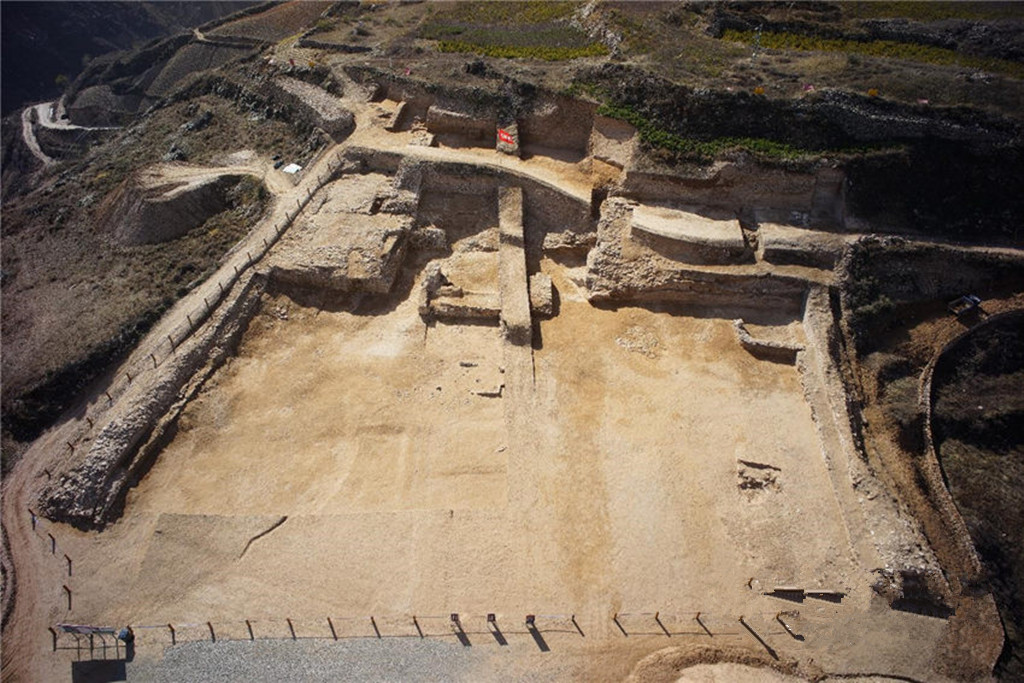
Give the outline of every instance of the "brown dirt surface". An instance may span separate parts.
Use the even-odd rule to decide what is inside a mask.
[[[58,529],[62,549],[76,560],[74,619],[90,623],[202,623],[213,618],[222,633],[248,619],[271,626],[287,615],[298,624],[320,624],[324,618],[376,613],[387,633],[409,630],[408,615],[497,612],[504,620],[525,612],[576,616],[586,640],[567,632],[546,637],[570,659],[584,652],[603,653],[588,678],[621,679],[641,656],[664,645],[662,629],[687,639],[707,637],[692,619],[695,612],[722,643],[749,647],[754,642],[737,620],[739,614],[774,647],[806,652],[773,618],[781,605],[746,586],[798,585],[840,587],[850,592],[842,603],[803,604],[790,618],[822,665],[862,668],[879,658],[908,673],[927,670],[930,653],[907,657],[909,642],[890,629],[934,643],[943,622],[870,607],[869,575],[855,563],[795,367],[757,361],[738,345],[729,317],[689,318],[661,308],[594,309],[557,263],[544,262],[562,297],[558,316],[542,323],[534,370],[510,360],[493,325],[425,325],[417,314],[408,271],[395,299],[338,300],[319,309],[282,294],[266,300],[235,357],[184,411],[177,434],[130,497],[122,520],[98,535]],[[740,487],[739,459],[778,467],[778,488],[750,491]],[[887,622],[869,647],[833,648],[870,623]],[[652,354],[622,340],[643,340]]]

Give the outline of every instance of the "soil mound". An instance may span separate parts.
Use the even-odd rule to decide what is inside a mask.
[[[166,167],[155,167],[128,178],[108,197],[101,224],[120,244],[131,245],[159,243],[180,237],[226,208],[229,202],[229,191],[246,175],[242,173],[212,173],[201,170],[182,173],[180,167],[173,167],[174,173],[165,173]]]

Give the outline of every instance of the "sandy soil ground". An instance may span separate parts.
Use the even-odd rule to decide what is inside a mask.
[[[179,433],[130,497],[123,520],[99,535],[62,531],[61,544],[76,560],[74,620],[86,623],[180,624],[179,640],[206,639],[209,620],[223,639],[245,639],[245,618],[287,638],[286,617],[311,637],[329,638],[326,617],[361,636],[373,635],[368,623],[344,626],[351,617],[374,614],[385,634],[413,635],[411,615],[418,615],[429,637],[453,639],[446,615],[458,610],[476,634],[488,634],[485,613],[519,625],[527,612],[552,616],[552,643],[569,663],[600,650],[607,653],[586,671],[588,680],[620,680],[643,654],[667,645],[667,637],[708,638],[705,625],[717,641],[752,645],[752,637],[736,620],[741,615],[778,650],[859,671],[874,658],[847,641],[869,621],[906,629],[906,637],[879,637],[880,652],[910,647],[905,638],[941,632],[942,621],[882,609],[870,599],[865,570],[855,565],[795,367],[758,361],[739,347],[727,316],[700,319],[647,308],[596,309],[586,302],[561,265],[544,262],[562,296],[560,314],[541,325],[534,370],[507,362],[496,325],[424,325],[411,297],[384,307],[325,310],[304,307],[283,295],[267,300],[235,357],[182,416]],[[780,583],[850,592],[841,604],[813,600],[797,605],[758,594]],[[740,460],[772,467],[765,488],[740,488],[748,468]],[[141,632],[140,651],[152,656],[167,644],[167,631]],[[804,641],[789,635],[773,617],[783,608]],[[926,649],[905,659],[908,673],[927,665]],[[532,640],[523,640],[519,665],[527,667]],[[572,613],[586,638],[574,631]]]

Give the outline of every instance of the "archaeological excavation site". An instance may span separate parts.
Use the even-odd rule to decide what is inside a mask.
[[[355,680],[764,681],[1015,681],[1024,669],[1024,251],[1022,245],[1024,14],[998,3],[933,3],[935,15],[896,3],[562,3],[275,2],[198,4],[148,41],[88,61],[58,92],[27,99],[3,118],[3,681]]]

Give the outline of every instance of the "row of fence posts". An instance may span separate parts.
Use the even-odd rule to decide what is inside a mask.
[[[132,630],[143,633],[147,631],[166,631],[171,645],[200,640],[212,642],[225,641],[279,639],[319,639],[336,641],[359,638],[383,639],[412,637],[421,639],[453,636],[465,646],[471,646],[469,636],[489,632],[501,646],[507,645],[506,633],[529,634],[543,651],[548,649],[542,633],[561,632],[585,635],[574,614],[546,615],[527,614],[522,621],[515,620],[516,626],[525,630],[501,630],[498,614],[470,615],[451,613],[447,615],[415,615],[400,617],[359,616],[355,617],[326,617],[320,620],[295,620],[285,617],[283,624],[287,626],[287,634],[279,630],[279,635],[257,635],[258,627],[281,626],[282,620],[245,620],[237,622],[220,622],[219,627],[212,621],[180,624],[132,625]],[[310,621],[319,624],[318,633],[300,635],[300,628],[305,627],[311,632]],[[475,630],[469,622],[483,617],[486,630]],[[443,629],[431,628],[430,623],[440,621],[445,624]],[[181,638],[184,632],[190,632],[192,637]],[[395,624],[396,618],[405,628]],[[244,632],[239,628],[244,623]]]
[[[186,313],[188,327],[177,341],[169,332],[166,337],[171,348],[162,360],[173,354],[179,344],[192,334],[195,330],[221,302],[243,272],[260,260],[283,235],[315,193],[325,185],[325,177],[318,175],[315,186],[308,188],[304,199],[296,198],[296,208],[290,215],[287,211],[284,222],[275,225],[272,242],[263,237],[263,249],[254,259],[250,251],[246,251],[246,263],[240,268],[234,264],[234,276],[229,278],[228,288],[218,281],[218,294],[212,307],[207,297],[202,297],[203,306],[194,319],[190,313]],[[574,629],[581,637],[585,636],[574,615],[538,615],[530,614],[525,616],[524,625],[542,650],[548,649],[540,634],[544,629],[538,628],[537,619],[569,619]],[[204,624],[179,624],[177,628],[173,624],[132,626],[134,630],[167,629],[172,645],[177,643],[177,629],[193,626],[206,626],[212,643],[218,641],[212,621]],[[661,619],[661,612],[645,613],[616,612],[611,619],[625,637],[630,635],[621,621],[627,617],[650,616],[667,637],[673,636]],[[61,553],[66,565],[67,581],[61,585],[69,614],[72,610],[73,594],[70,586],[74,561],[65,553]],[[459,612],[448,615],[451,630],[465,646],[470,644]],[[742,614],[737,621],[748,632],[775,658],[776,653]],[[489,629],[501,644],[507,644],[498,626],[495,613],[487,613],[486,618]],[[804,637],[796,633],[784,619],[785,612],[776,612],[773,617],[790,637],[802,641]],[[706,612],[694,612],[693,619],[708,637],[715,636],[706,623]],[[421,620],[444,618],[412,615],[411,622],[419,638],[428,638],[421,626]],[[326,622],[333,639],[340,640],[334,620],[358,620],[366,617],[327,618]],[[133,377],[130,369],[125,369],[125,383],[112,386],[116,394],[118,386],[123,391],[132,383]],[[51,554],[57,556],[58,546],[56,538],[48,530],[47,535]],[[29,508],[32,529],[36,535],[42,519]],[[377,639],[384,637],[374,616],[367,617]],[[342,162],[340,153],[335,167],[329,161],[326,181],[330,180]],[[294,623],[291,618],[285,618],[292,640],[297,639]],[[256,639],[251,620],[244,620],[250,641]],[[50,626],[53,651],[57,650],[58,632]],[[152,351],[148,356],[155,370],[160,363]],[[73,452],[81,437],[73,443],[68,440],[67,445]],[[109,402],[114,402],[109,388],[104,392]],[[94,426],[93,420],[86,416],[90,429]]]
[[[417,637],[421,639],[454,636],[463,646],[472,646],[469,636],[488,633],[502,646],[509,645],[506,635],[525,634],[530,635],[541,652],[550,650],[543,633],[566,633],[587,637],[574,614],[527,614],[522,621],[515,619],[511,628],[501,629],[497,614],[471,615],[452,613],[448,615],[415,615],[403,617],[328,617],[318,620],[271,619],[230,622],[207,622],[131,626],[132,632],[164,631],[169,638],[169,645],[197,641],[284,640],[315,639],[336,641],[361,638],[381,639]],[[786,611],[755,613],[756,618],[778,623],[782,631],[765,630],[763,626],[756,627],[748,615],[732,616],[712,615],[708,612],[698,611],[684,615],[673,614],[663,618],[662,612],[616,612],[611,619],[623,636],[704,636],[708,637],[749,635],[775,659],[779,656],[764,638],[768,636],[785,635],[802,643],[806,638],[794,629],[792,622],[800,613]],[[658,631],[644,630],[641,625],[626,627],[626,621],[636,622],[637,618],[650,618],[658,627]],[[679,628],[683,623],[696,623],[701,630],[671,631],[666,622]],[[50,627],[54,652],[58,649],[58,632]],[[428,624],[442,620],[445,625],[442,629],[433,628]],[[738,624],[743,630],[728,630],[727,623]],[[480,629],[481,618],[485,619],[486,628]],[[274,634],[268,634],[267,629],[275,629]],[[76,636],[76,647],[82,647]],[[718,622],[714,630],[711,621]],[[280,629],[286,624],[287,632]]]
[[[156,355],[163,343],[137,364],[124,370],[123,382],[118,378],[103,392],[110,406],[115,398],[123,394],[137,377],[152,364],[152,370],[173,354],[179,345],[191,335],[209,316],[223,300],[243,272],[258,262],[283,235],[285,231],[295,220],[317,191],[330,181],[343,163],[343,153],[339,153],[334,161],[329,161],[327,175],[317,175],[317,184],[308,188],[303,199],[296,198],[296,208],[290,212],[285,211],[285,221],[274,225],[274,233],[271,239],[262,238],[262,251],[258,251],[255,259],[250,251],[246,251],[246,260],[241,269],[235,264],[233,276],[229,276],[227,287],[221,279],[217,281],[217,292],[212,302],[204,295],[200,310],[186,313],[187,329],[179,336],[177,328],[166,334],[169,350],[161,359]],[[73,604],[73,593],[71,583],[73,572],[73,561],[67,553],[61,553],[66,566],[67,579],[62,585],[62,595],[66,602],[66,609],[70,614]],[[65,441],[67,448],[73,453],[81,442],[95,426],[92,416],[86,415],[87,429],[72,440]],[[42,518],[29,508],[30,521],[33,532],[38,536],[38,530],[43,524]],[[46,535],[52,555],[58,556],[58,545],[55,536],[47,530]],[[51,628],[54,649],[56,649],[57,633]],[[43,472],[49,479],[53,474],[45,467]]]
[[[343,151],[334,160],[327,162],[328,169],[325,175],[317,175],[315,184],[307,189],[303,198],[296,198],[296,208],[289,213],[286,209],[284,221],[275,224],[272,239],[262,238],[262,250],[253,255],[251,251],[246,251],[246,262],[240,267],[236,263],[225,285],[222,280],[217,281],[217,291],[212,299],[203,295],[201,307],[185,314],[188,323],[183,333],[174,328],[159,341],[157,348],[132,367],[126,368],[121,376],[117,377],[104,392],[108,407],[129,388],[134,380],[145,370],[155,370],[164,361],[173,355],[179,345],[197,329],[222,302],[243,272],[261,260],[279,240],[309,202],[314,194],[330,181],[343,163]],[[72,454],[81,442],[95,426],[93,418],[87,414],[84,418],[88,425],[88,429],[78,434],[76,438],[64,442]],[[158,358],[158,353],[164,346],[164,338],[168,345],[167,353]]]
[[[70,613],[73,606],[73,594],[71,585],[72,581],[74,565],[71,557],[59,547],[56,537],[48,528],[45,532],[45,537],[40,535],[45,519],[36,514],[34,510],[27,508],[33,534],[46,542],[50,553],[54,558],[58,558],[63,561],[66,576],[61,586],[62,598],[66,603],[66,612]]]
[[[770,635],[787,635],[794,640],[801,642],[805,641],[805,636],[796,632],[790,620],[799,617],[799,612],[782,610],[773,612],[759,612],[752,615],[741,615],[737,618],[728,616],[725,623],[734,618],[743,631],[712,630],[709,625],[709,613],[701,611],[692,613],[692,621],[701,628],[701,632],[679,631],[673,632],[667,627],[660,611],[631,613],[617,612],[612,617],[613,622],[624,637],[631,636],[623,622],[628,618],[635,617],[647,617],[653,620],[660,632],[640,632],[635,635],[664,635],[668,637],[683,635],[704,635],[711,637],[726,635],[741,635],[746,632],[757,641],[773,658],[778,659],[777,653],[763,637]],[[756,616],[779,624],[783,631],[759,633],[751,621],[750,616]],[[679,625],[678,615],[672,615],[671,623]]]

